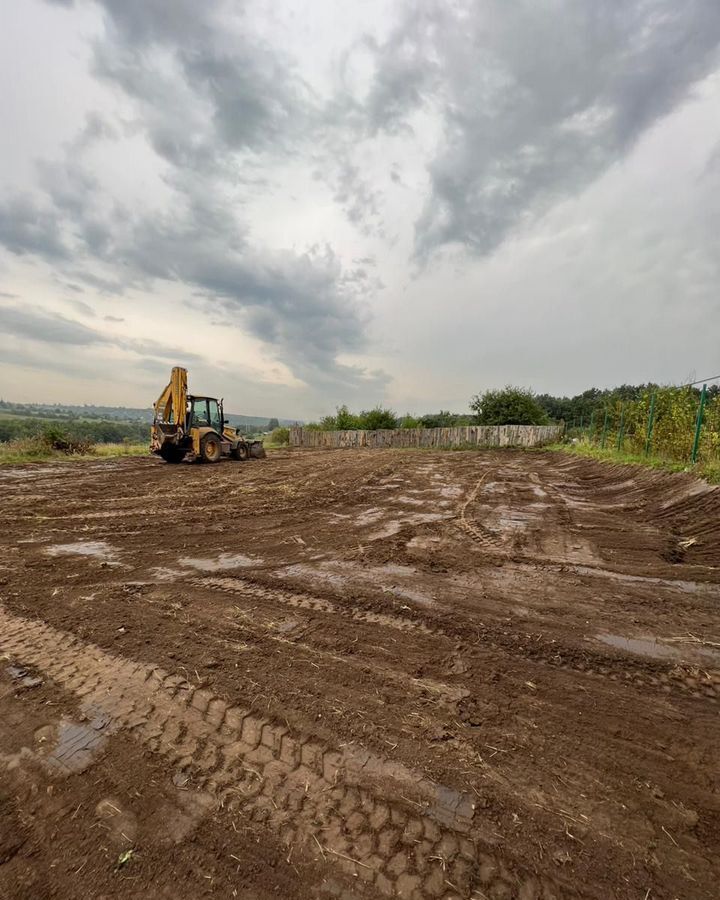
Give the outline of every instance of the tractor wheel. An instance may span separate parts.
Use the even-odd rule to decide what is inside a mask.
[[[241,461],[247,460],[249,456],[249,452],[247,444],[243,442],[239,442],[232,450],[232,455],[234,459]]]
[[[211,433],[204,436],[201,443],[201,458],[203,462],[212,463],[216,463],[220,461],[222,453],[221,440],[217,434]]]
[[[167,464],[178,464],[182,462],[186,455],[186,450],[180,447],[172,445],[163,448],[160,454]]]

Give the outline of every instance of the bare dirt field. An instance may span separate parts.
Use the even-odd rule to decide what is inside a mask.
[[[379,451],[278,451],[257,462],[170,466],[151,458],[0,470],[0,897],[15,900],[110,898],[476,898],[533,900],[572,897],[660,900],[718,897],[720,870],[720,492],[685,476],[608,466],[552,453]]]

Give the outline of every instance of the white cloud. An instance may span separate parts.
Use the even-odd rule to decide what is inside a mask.
[[[62,386],[67,400],[122,401],[103,368],[109,356],[128,373],[123,403],[146,402],[175,356],[189,362],[194,385],[228,396],[237,390],[236,410],[310,418],[342,402],[361,407],[385,401],[401,409],[465,408],[472,392],[512,381],[559,393],[627,381],[672,380],[717,365],[718,269],[714,247],[720,209],[720,81],[717,75],[720,7],[699,0],[557,1],[361,4],[344,13],[334,2],[235,5],[223,0],[163,2],[159,0],[85,0],[52,4],[29,1],[15,7],[0,38],[0,76],[15,87],[0,98],[0,114],[14,140],[3,144],[0,174],[0,286],[7,313],[0,324],[7,351],[0,378],[22,382],[41,401]]]

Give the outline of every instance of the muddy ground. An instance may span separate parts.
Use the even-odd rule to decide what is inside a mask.
[[[0,477],[0,897],[17,900],[136,897],[151,898],[512,898],[717,898],[720,881],[720,492],[685,476],[607,466],[548,452],[279,451],[260,461],[170,466],[151,458],[2,469]]]

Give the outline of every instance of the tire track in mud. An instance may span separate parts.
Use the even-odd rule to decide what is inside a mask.
[[[578,650],[556,646],[551,651],[527,637],[527,641],[507,640],[507,635],[490,632],[485,634],[496,646],[523,654],[526,658],[565,670],[573,670],[589,676],[598,676],[616,682],[624,681],[637,687],[650,687],[666,692],[675,690],[703,700],[720,701],[720,670],[709,667],[677,663],[669,664],[642,665],[628,659],[619,660],[615,657],[584,649]],[[501,538],[491,531],[468,520],[466,511],[475,502],[487,476],[497,470],[492,468],[484,472],[462,504],[457,523],[481,548],[488,556],[505,561],[516,561],[519,555],[524,563],[542,565],[557,563],[572,569],[577,567],[570,561],[554,560],[498,546]],[[589,573],[612,577],[611,570],[587,564],[581,568]],[[564,506],[564,497],[558,489],[545,483],[556,497],[559,506]],[[619,662],[623,671],[618,672]]]
[[[231,595],[318,612],[330,616],[339,615],[364,624],[390,627],[406,632],[419,632],[426,636],[437,636],[463,640],[480,649],[523,657],[531,662],[639,688],[648,688],[664,693],[673,691],[706,701],[720,702],[720,670],[675,662],[641,662],[604,653],[593,648],[561,646],[555,640],[551,648],[540,634],[519,634],[509,630],[463,619],[462,613],[454,610],[452,620],[439,621],[439,616],[423,621],[407,617],[395,616],[333,602],[325,597],[293,590],[289,587],[279,588],[232,576],[214,577],[191,579],[198,586],[222,591]]]
[[[535,876],[497,848],[480,842],[473,830],[475,806],[469,795],[438,784],[399,763],[373,755],[359,747],[332,748],[241,708],[229,705],[204,687],[196,687],[180,676],[113,655],[43,623],[14,616],[0,607],[0,650],[40,670],[81,700],[85,709],[104,716],[108,731],[124,729],[150,750],[163,756],[170,765],[191,774],[195,786],[213,794],[223,808],[242,811],[249,819],[274,829],[290,855],[295,848],[320,855],[326,863],[372,886],[378,895],[403,898],[518,897],[527,900],[570,895],[557,882]]]
[[[488,469],[482,475],[466,498],[461,507],[459,516],[457,523],[462,530],[486,549],[491,550],[495,555],[506,556],[494,545],[496,540],[495,536],[488,530],[483,528],[476,524],[469,521],[467,517],[467,511],[469,506],[474,503],[486,477],[494,472],[496,469]]]
[[[201,587],[209,587],[233,594],[239,593],[252,598],[273,603],[280,603],[291,607],[333,615],[337,614],[365,624],[385,626],[406,632],[415,631],[428,635],[435,634],[443,634],[441,630],[410,618],[375,612],[354,607],[344,607],[333,603],[328,599],[304,593],[268,587],[244,579],[227,577],[208,577],[193,579],[192,583]]]

